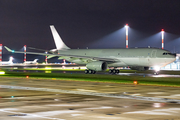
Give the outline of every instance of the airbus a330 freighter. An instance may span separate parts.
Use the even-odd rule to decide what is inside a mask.
[[[128,67],[134,70],[148,70],[150,66],[151,67],[155,67],[158,68],[163,67],[172,62],[175,61],[176,55],[177,54],[173,54],[166,50],[155,48],[136,48],[116,49],[71,49],[65,45],[58,33],[53,25],[50,27],[55,43],[56,47],[57,48],[49,51],[51,54],[40,53],[32,52],[26,52],[26,54],[47,55],[48,55],[48,58],[57,57],[58,55],[59,59],[64,59],[70,62],[72,62],[78,64],[82,64],[86,65],[87,69],[86,68],[85,73],[93,74],[97,71],[104,71],[111,67],[114,68],[109,70],[110,73],[119,73],[118,67]],[[9,52],[18,53],[23,53],[25,52],[19,51],[15,51],[5,47]],[[155,74],[157,74],[157,71],[155,71]]]

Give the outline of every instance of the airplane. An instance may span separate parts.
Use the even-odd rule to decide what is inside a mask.
[[[163,67],[172,62],[176,60],[176,54],[175,54],[163,49],[153,48],[147,47],[149,48],[134,48],[114,49],[71,49],[67,46],[65,44],[62,40],[58,33],[53,25],[50,25],[50,27],[54,40],[56,47],[56,49],[50,50],[50,53],[25,52],[27,53],[25,54],[30,54],[43,55],[48,56],[48,59],[54,57],[60,57],[57,59],[64,59],[70,62],[76,63],[77,64],[86,65],[86,68],[85,73],[88,74],[94,74],[98,71],[106,71],[107,69],[112,67],[114,69],[109,69],[109,73],[114,74],[116,74],[120,72],[120,70],[116,68],[121,67],[128,67],[134,70],[144,71],[149,69],[151,67],[157,68],[157,70],[155,70],[154,74],[158,74],[160,67]],[[16,53],[25,53],[21,51],[16,51],[12,50],[5,46],[5,47],[9,52]]]
[[[12,55],[9,59],[9,61],[0,61],[0,65],[9,65],[13,64],[13,59]]]
[[[39,59],[34,59],[34,61],[26,61],[22,64],[37,64],[37,60]]]

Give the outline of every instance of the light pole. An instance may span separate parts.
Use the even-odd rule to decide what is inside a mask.
[[[128,26],[129,28],[128,24],[125,25],[126,31],[126,48],[128,48]]]
[[[161,32],[162,34],[162,49],[164,49],[164,30],[163,28]]]

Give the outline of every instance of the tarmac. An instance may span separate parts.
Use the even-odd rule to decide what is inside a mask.
[[[129,84],[120,84],[92,82],[68,81],[58,80],[54,78],[50,79],[42,79],[20,78],[0,77],[0,120],[66,120],[180,120],[180,98],[179,87],[170,87],[152,86],[148,86]]]

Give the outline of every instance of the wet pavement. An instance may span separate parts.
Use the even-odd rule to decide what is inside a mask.
[[[137,72],[133,73],[124,73],[124,72],[116,74],[111,74],[108,72],[98,72],[95,74],[102,74],[100,75],[104,74],[109,75],[114,75],[129,76],[142,76],[146,77],[144,76],[153,77],[171,77],[180,78],[180,75],[168,74],[160,74],[156,75],[152,73],[154,72],[148,73],[135,73]],[[84,71],[46,71],[42,70],[40,71],[36,70],[38,71],[26,70],[13,70],[11,71],[18,72],[36,72],[47,73],[51,72],[49,73],[67,73],[76,74],[80,74],[84,75]],[[180,72],[180,71],[176,71],[176,72]]]
[[[89,82],[67,81],[52,79],[40,79],[12,78],[8,78],[0,77],[0,120],[42,120],[120,120],[180,120],[180,88],[176,87],[145,86],[140,85],[120,84]]]

